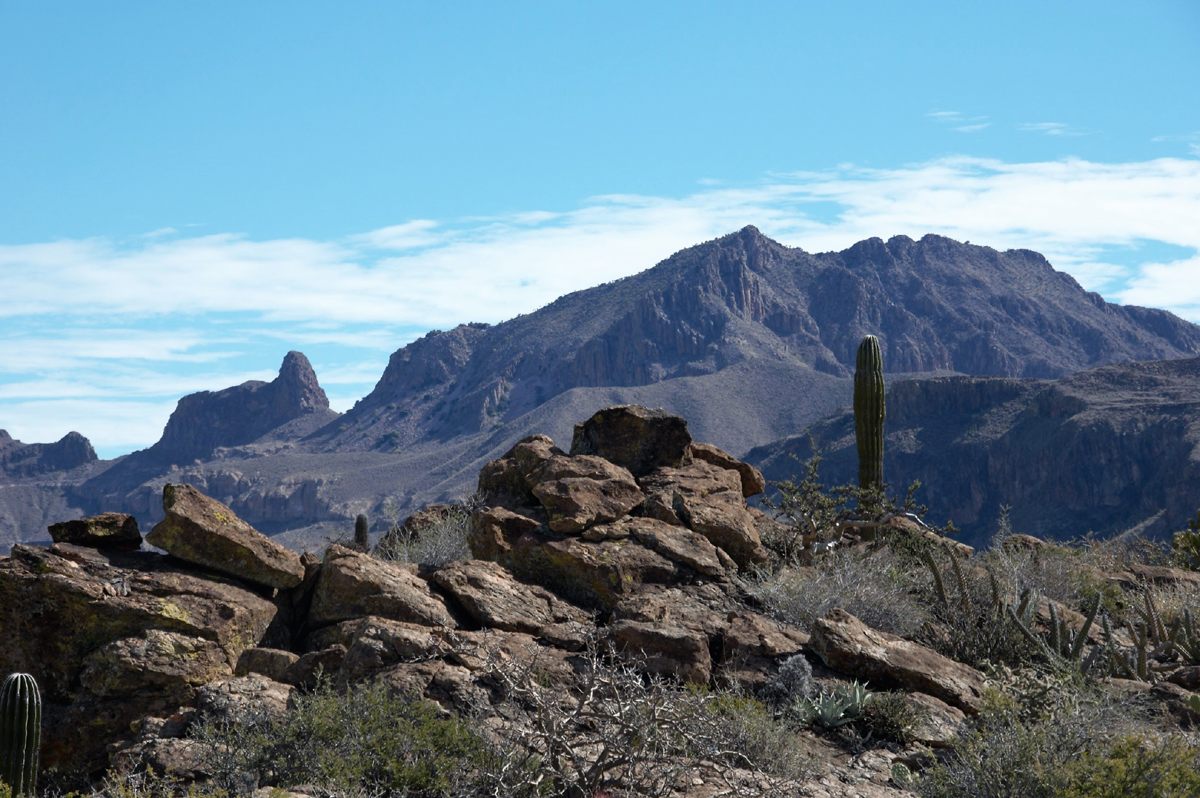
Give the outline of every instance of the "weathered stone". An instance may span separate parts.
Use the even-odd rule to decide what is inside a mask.
[[[622,405],[602,409],[586,421],[576,425],[571,448],[571,455],[595,455],[628,469],[636,478],[662,466],[676,467],[682,463],[691,440],[686,420],[660,409],[649,409],[639,405]]]
[[[982,705],[985,680],[982,674],[968,666],[949,659],[928,648],[891,634],[872,629],[844,610],[834,608],[822,619],[817,620],[813,628],[812,645],[830,668],[860,679],[882,679],[896,682],[911,690],[928,693],[971,714],[976,714]]]
[[[481,470],[477,490],[489,504],[515,508],[533,502],[532,489],[535,483],[529,481],[529,475],[544,462],[555,456],[562,456],[566,453],[558,448],[549,437],[542,435],[532,435],[521,440],[499,459],[488,462]]]
[[[150,630],[160,630],[216,642],[231,668],[243,650],[261,640],[276,613],[276,605],[238,584],[204,578],[181,568],[162,555],[149,552],[121,552],[91,549],[88,558],[70,559],[40,547],[16,545],[9,559],[0,560],[0,629],[4,629],[7,642],[0,649],[0,674],[17,671],[33,673],[48,700],[67,701],[78,682],[86,657],[111,641],[142,637]]]
[[[150,628],[143,636],[120,639],[106,644],[87,656],[81,676],[81,685],[97,698],[111,698],[152,691],[162,696],[168,703],[189,704],[194,700],[196,688],[209,682],[229,677],[232,669],[224,651],[216,641]]]
[[[1200,688],[1200,666],[1187,666],[1171,671],[1166,677],[1168,681],[1191,691],[1195,691]]]
[[[703,585],[672,586],[657,584],[644,584],[635,588],[629,595],[623,596],[613,608],[613,619],[633,621],[695,630],[714,640],[720,639],[726,632],[729,626],[728,615],[738,604],[714,582]]]
[[[314,593],[308,621],[314,628],[358,617],[372,615],[431,626],[457,626],[442,598],[431,591],[428,584],[416,574],[416,565],[383,561],[340,545],[331,545],[327,551]]]
[[[667,558],[690,568],[703,575],[718,577],[725,575],[726,570],[718,556],[716,547],[703,535],[680,526],[675,526],[650,518],[628,518],[606,527],[610,529],[616,528],[615,537],[632,535],[639,542]]]
[[[467,540],[474,557],[481,560],[502,561],[511,553],[512,543],[523,534],[537,530],[541,525],[538,520],[522,513],[517,513],[502,507],[497,506],[483,509],[472,515],[472,530]]]
[[[167,517],[147,535],[147,542],[166,551],[177,558],[238,578],[276,588],[290,588],[300,584],[305,574],[299,555],[266,537],[237,517],[226,505],[202,494],[190,485],[165,484],[163,491],[163,507]]]
[[[757,532],[754,517],[749,513],[742,495],[741,478],[737,472],[700,461],[682,468],[660,468],[644,476],[639,482],[648,496],[645,507],[658,519],[670,524],[672,517],[726,551],[741,568],[766,562],[768,558]]]
[[[707,684],[711,675],[712,664],[706,636],[696,631],[677,627],[622,620],[614,623],[607,629],[619,650],[638,659],[640,667],[652,674],[668,675],[695,684]]]
[[[783,626],[772,620],[751,612],[739,611],[729,613],[727,627],[719,638],[721,642],[720,682],[729,685],[735,685],[751,693],[756,692],[777,672],[779,661],[800,652],[810,637],[799,630]]]
[[[65,521],[48,526],[48,530],[53,541],[91,547],[109,547],[137,549],[141,546],[142,538],[136,520],[133,516],[121,513],[110,512],[75,520]]]
[[[398,663],[379,673],[377,678],[396,692],[407,696],[418,695],[436,703],[444,709],[462,714],[473,714],[488,704],[487,692],[475,683],[473,673],[467,668],[440,660],[425,660],[416,662]]]
[[[766,486],[765,479],[759,470],[753,466],[738,460],[728,453],[713,445],[693,442],[689,446],[684,461],[684,465],[700,460],[722,468],[738,472],[741,482],[742,493],[745,498],[764,493]]]
[[[336,644],[326,649],[305,653],[281,673],[279,681],[303,689],[310,689],[316,686],[321,677],[329,678],[342,666],[347,650],[344,645]]]
[[[428,627],[376,617],[364,619],[345,652],[338,680],[350,683],[361,680],[383,669],[398,663],[431,658],[443,650],[442,640]]]
[[[588,614],[563,601],[543,587],[523,584],[515,580],[509,572],[497,563],[474,560],[454,563],[432,574],[430,580],[456,599],[471,617],[483,627],[538,635],[547,626],[564,623],[585,623],[589,621]]]
[[[196,705],[198,718],[216,721],[235,721],[253,714],[266,713],[273,715],[281,715],[286,712],[295,689],[291,686],[273,681],[259,674],[244,676],[210,683],[197,690]]]
[[[549,514],[549,529],[562,534],[577,533],[594,524],[610,522],[623,516],[642,503],[645,497],[628,471],[601,458],[586,455],[574,457],[556,456],[541,464],[529,477],[535,483],[532,492]]]
[[[549,588],[575,604],[591,608],[612,607],[620,597],[642,583],[671,583],[678,580],[679,572],[675,563],[641,545],[628,540],[589,542],[576,538],[554,539],[529,532],[515,541],[508,565],[518,578]]]
[[[274,681],[283,681],[280,677],[285,670],[299,659],[299,655],[292,652],[270,648],[256,647],[244,650],[237,662],[234,671],[234,676],[245,676],[253,673],[260,674]]]
[[[922,718],[910,732],[916,741],[935,748],[952,748],[954,739],[967,730],[966,715],[959,709],[949,705],[936,697],[920,692],[912,692],[907,697],[908,702],[921,710]]]

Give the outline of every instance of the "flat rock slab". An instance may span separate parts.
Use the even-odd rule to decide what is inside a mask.
[[[48,530],[54,542],[101,548],[106,547],[137,549],[141,547],[142,539],[136,519],[131,515],[113,512],[57,523],[49,526]]]
[[[640,405],[620,405],[602,409],[586,421],[576,425],[570,453],[574,455],[595,455],[628,469],[635,477],[639,477],[661,466],[677,466],[682,463],[691,440],[686,420],[660,409],[650,409]]]
[[[226,505],[201,493],[192,486],[166,484],[163,493],[163,506],[167,516],[147,535],[147,542],[166,551],[175,557],[237,578],[275,588],[288,588],[298,586],[304,578],[305,570],[299,554],[276,543],[241,520]]]
[[[645,497],[630,472],[599,457],[583,455],[578,457],[555,456],[538,466],[529,477],[535,483],[532,492],[549,514],[549,529],[560,534],[578,533],[595,524],[612,522],[643,503]]]
[[[444,599],[434,594],[427,583],[416,574],[416,567],[408,564],[383,561],[340,545],[331,545],[327,551],[314,592],[309,618],[310,626],[318,627],[373,615],[428,626],[457,627],[456,623],[447,608]]]
[[[497,563],[472,560],[453,563],[431,575],[430,580],[456,599],[471,617],[482,627],[538,635],[545,629],[556,624],[590,623],[590,615],[560,599],[544,587],[524,584],[515,580],[508,571]]]
[[[653,518],[628,518],[611,525],[616,528],[613,537],[632,537],[645,546],[667,558],[707,576],[722,577],[726,575],[726,569],[715,546],[703,535],[683,527],[671,525]]]
[[[977,714],[983,703],[985,677],[975,669],[945,657],[926,647],[871,628],[845,610],[834,609],[814,624],[811,644],[828,666],[834,670],[861,679],[882,679],[896,682],[910,690],[927,693],[970,714]]]

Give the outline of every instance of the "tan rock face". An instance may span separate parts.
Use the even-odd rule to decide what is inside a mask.
[[[371,616],[359,627],[350,641],[341,665],[340,679],[352,682],[365,678],[398,663],[427,659],[439,653],[442,647],[441,641],[430,628]]]
[[[328,550],[315,588],[309,616],[310,625],[318,627],[372,615],[430,626],[456,626],[442,598],[433,594],[428,584],[415,573],[415,566],[378,560],[366,554],[338,545],[331,545]]]
[[[612,607],[621,597],[643,583],[673,583],[679,579],[679,571],[676,564],[657,553],[630,541],[614,540],[591,542],[576,538],[554,539],[529,532],[514,543],[509,562],[512,571],[521,579],[548,587],[574,603],[587,607],[600,608]]]
[[[549,529],[562,534],[578,533],[595,524],[613,521],[623,516],[642,503],[645,497],[629,471],[598,457],[588,456],[565,457],[555,456],[541,464],[529,477],[535,483],[532,492],[549,514]]]
[[[613,537],[632,537],[640,543],[667,558],[706,576],[719,577],[726,575],[726,569],[719,557],[716,547],[703,535],[680,526],[674,526],[652,518],[628,518],[609,526],[615,531]]]
[[[472,618],[483,627],[538,635],[549,625],[571,623],[587,623],[591,620],[586,613],[563,601],[543,587],[523,584],[515,580],[508,571],[496,563],[473,560],[466,562],[453,563],[431,576],[431,581],[453,596]]]
[[[627,469],[638,478],[661,466],[675,467],[682,463],[691,440],[686,420],[659,409],[651,409],[638,405],[623,405],[604,408],[586,421],[576,425],[570,453],[574,455],[596,455]]]
[[[99,515],[57,523],[49,526],[48,530],[53,541],[91,547],[109,547],[137,549],[141,546],[142,538],[136,520],[133,516],[121,513],[104,513]]]
[[[291,686],[273,681],[259,674],[251,674],[247,676],[223,680],[208,684],[197,691],[196,701],[197,713],[200,717],[218,721],[236,719],[254,712],[265,711],[279,716],[284,713],[295,690]]]
[[[532,435],[521,440],[501,458],[488,462],[480,472],[478,491],[491,504],[513,508],[534,502],[532,494],[533,483],[529,481],[529,475],[544,462],[556,456],[566,455],[547,435]]]
[[[241,520],[225,505],[202,494],[191,486],[166,484],[163,493],[163,507],[167,517],[147,535],[147,542],[185,561],[203,566],[231,576],[275,588],[291,588],[300,584],[304,576],[304,568],[297,553],[276,543]]]
[[[234,670],[234,676],[244,676],[252,674],[259,674],[275,681],[282,681],[279,676],[300,657],[293,652],[270,648],[256,647],[245,650],[239,658]]]
[[[642,659],[641,665],[648,673],[667,675],[695,684],[707,684],[711,675],[712,665],[707,636],[694,630],[634,621],[621,620],[613,623],[608,630],[618,650]]]
[[[472,515],[472,528],[468,540],[473,556],[481,560],[502,561],[510,554],[513,542],[523,534],[536,531],[541,524],[538,520],[522,513],[514,512],[503,507],[498,506],[485,508]]]
[[[743,496],[747,498],[765,492],[766,482],[761,472],[753,466],[738,460],[728,453],[713,445],[693,442],[689,445],[685,465],[697,461],[702,461],[729,470],[734,470],[739,474]]]
[[[745,505],[741,478],[737,471],[698,461],[682,468],[659,468],[643,477],[640,483],[648,497],[645,504],[647,514],[671,524],[673,519],[702,535],[715,545],[725,550],[741,568],[767,562],[767,554],[759,538],[754,518]]]
[[[982,705],[985,680],[982,674],[968,666],[949,659],[928,648],[887,633],[872,629],[844,610],[834,609],[815,623],[811,643],[829,667],[842,673],[861,679],[882,679],[894,681],[911,690],[927,693],[970,714],[976,714]]]

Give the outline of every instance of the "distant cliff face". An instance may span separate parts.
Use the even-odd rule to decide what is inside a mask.
[[[271,382],[251,381],[216,392],[203,391],[183,397],[172,414],[161,438],[148,452],[155,458],[171,463],[187,463],[207,457],[217,448],[244,445],[289,422],[308,414],[329,410],[328,400],[307,358],[301,353],[293,351],[286,355],[277,378]]]
[[[539,311],[493,326],[465,325],[447,332],[434,332],[395,353],[380,384],[344,420],[354,431],[328,438],[327,449],[341,451],[398,446],[489,431],[574,388],[638,386],[709,374],[746,362],[785,362],[844,378],[850,376],[856,347],[864,334],[879,336],[888,372],[956,371],[967,374],[1050,378],[1109,363],[1200,355],[1200,328],[1164,311],[1111,305],[1054,268],[1039,254],[1024,250],[998,251],[931,235],[916,241],[903,236],[865,240],[840,253],[813,254],[778,244],[751,228],[686,250],[641,274],[563,297]]]
[[[14,439],[4,430],[0,430],[0,474],[12,478],[23,478],[40,476],[56,472],[66,472],[97,460],[97,456],[88,439],[77,432],[71,432],[55,443],[24,444]]]
[[[1200,506],[1200,358],[1105,366],[1052,381],[965,377],[897,382],[889,388],[884,477],[899,491],[916,479],[924,484],[919,499],[929,505],[935,521],[952,520],[964,531],[967,543],[982,544],[995,530],[1001,508],[1008,505],[1014,530],[1048,538],[1069,539],[1092,531],[1103,537],[1141,525],[1143,533],[1163,537],[1184,527]],[[856,478],[853,414],[845,411],[814,426],[810,433],[823,455],[822,474],[827,484],[839,484]],[[745,459],[761,468],[768,479],[788,479],[799,467],[791,455],[806,459],[813,452],[807,436],[797,436],[752,450]]]

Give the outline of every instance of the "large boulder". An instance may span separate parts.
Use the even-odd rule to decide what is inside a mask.
[[[630,472],[599,457],[583,455],[574,457],[555,456],[544,462],[530,474],[529,479],[533,483],[532,492],[549,514],[548,526],[552,531],[562,534],[578,533],[592,525],[616,520],[641,504],[645,498]]]
[[[830,668],[857,678],[896,682],[909,690],[927,693],[970,714],[977,714],[983,703],[985,677],[975,669],[945,657],[926,647],[891,634],[873,629],[843,609],[833,609],[822,619],[817,620],[813,628],[812,645]]]
[[[483,560],[506,561],[511,552],[513,542],[524,534],[537,531],[543,524],[530,514],[514,512],[504,507],[498,506],[484,508],[474,513],[471,520],[471,531],[468,537],[468,544],[474,557]]]
[[[143,540],[136,520],[132,515],[110,512],[74,520],[70,520],[50,525],[48,529],[53,542],[101,548],[108,547],[131,549],[139,549]]]
[[[727,570],[717,549],[705,536],[680,526],[674,526],[652,518],[629,518],[608,526],[616,533],[631,536],[640,543],[668,559],[692,569],[699,574],[712,577],[724,577]]]
[[[562,600],[543,587],[523,584],[515,580],[508,571],[497,563],[473,560],[451,564],[430,576],[431,581],[457,600],[475,622],[483,627],[539,635],[546,628],[557,624],[586,623],[590,620],[588,614]]]
[[[315,588],[309,615],[309,626],[318,627],[372,615],[429,626],[457,627],[443,599],[432,592],[427,582],[417,575],[416,565],[383,561],[361,552],[336,544],[329,547]]]
[[[290,588],[299,585],[305,576],[305,570],[299,555],[266,537],[237,517],[226,505],[201,493],[190,485],[165,484],[163,491],[163,506],[166,516],[147,536],[147,542],[166,551],[177,558],[238,578],[275,588]]]
[[[677,467],[684,461],[691,439],[686,420],[660,409],[651,409],[638,405],[620,405],[602,409],[586,421],[576,425],[570,455],[596,455],[627,469],[637,478],[661,466]]]

